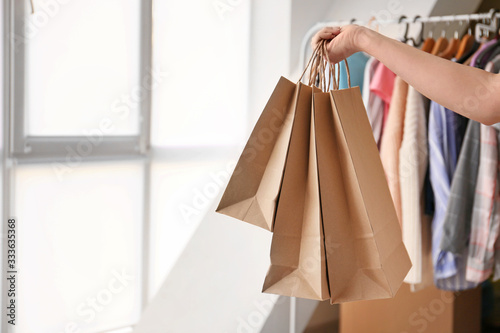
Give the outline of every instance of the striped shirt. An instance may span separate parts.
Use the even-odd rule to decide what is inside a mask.
[[[457,163],[458,154],[462,143],[463,128],[465,124],[465,119],[435,102],[431,102],[428,136],[429,140],[429,156],[430,178],[435,198],[435,212],[432,223],[432,255],[434,270],[434,281],[436,286],[441,289],[458,291],[475,287],[476,283],[466,281],[465,276],[466,263],[464,255],[445,251],[441,247],[441,241],[443,237],[443,231],[452,181]],[[469,126],[466,135],[476,127],[474,122],[469,122],[474,126]],[[461,159],[466,158],[462,153]]]

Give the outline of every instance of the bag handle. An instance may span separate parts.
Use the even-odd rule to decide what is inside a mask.
[[[314,80],[315,80],[319,73],[319,69],[321,58],[320,49],[318,48],[313,62],[310,68],[309,77],[309,81],[308,85],[311,86],[315,84]],[[320,79],[321,81],[321,76]]]
[[[348,88],[351,88],[351,84],[350,73],[347,59],[342,60],[344,61],[346,69],[347,78],[348,84]]]
[[[326,41],[324,40],[319,43],[313,51],[297,83],[301,81],[304,77],[309,68],[309,78],[308,85],[311,86],[315,84],[315,80],[319,75],[319,86],[323,88],[324,91],[328,88],[324,86],[325,72],[326,70],[324,62],[325,58],[323,54],[323,48]]]
[[[328,78],[328,83],[327,90],[333,83],[333,90],[338,90],[339,84],[339,76],[335,74],[336,72],[336,67],[338,67],[338,64],[332,64],[329,59],[327,47],[327,43],[325,40],[322,46],[322,55],[324,60],[327,64],[329,73]]]
[[[314,85],[314,81],[319,73],[319,86],[323,91],[327,92],[333,83],[333,90],[339,90],[340,85],[340,62],[334,64],[329,61],[327,46],[328,40],[321,40],[312,53],[297,83],[301,82],[308,69],[309,69],[309,78],[308,85],[310,86]],[[351,88],[351,83],[349,66],[347,60],[348,59],[343,59],[346,69],[348,88]],[[339,75],[336,75],[337,72]]]
[[[308,61],[307,65],[305,66],[304,70],[301,75],[298,81],[296,82],[298,83],[301,81],[305,74],[307,70],[313,61],[314,60],[317,58],[317,54],[320,48],[320,44],[317,45],[317,46],[311,55],[311,56]],[[312,66],[311,69],[312,71],[312,68],[315,66]]]

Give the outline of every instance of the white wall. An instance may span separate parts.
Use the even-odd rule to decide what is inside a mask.
[[[302,39],[304,35],[310,27],[319,21],[324,21],[329,19],[329,12],[332,5],[332,0],[317,0],[313,1],[293,0],[292,5],[291,35],[290,48],[290,68],[293,73],[296,70],[299,63],[299,51]]]
[[[291,36],[290,31],[292,8],[292,0],[252,0],[251,7],[251,22],[250,65],[249,104],[250,115],[249,128],[250,131],[261,112],[280,76],[286,76],[289,74],[290,62],[290,50]]]
[[[474,13],[479,6],[483,0],[438,0],[432,10],[431,15],[446,15],[465,14]]]
[[[363,0],[358,0],[344,1],[336,0],[332,5],[328,16],[330,20],[335,21],[350,20],[354,18],[365,22],[369,21],[371,17],[375,17],[377,20],[382,21],[394,19],[398,19],[402,14],[410,18],[414,18],[417,14],[424,17],[430,14],[437,0],[373,0],[369,1]],[[404,32],[403,27],[395,25],[380,26],[380,32],[390,37],[397,38]],[[419,33],[419,27],[410,28],[410,35]]]
[[[355,18],[359,20],[368,21],[373,16],[382,20],[394,18],[397,18],[401,15],[405,15],[408,17],[414,17],[415,15],[428,16],[437,0],[373,0],[369,1],[363,0],[357,0],[345,1],[335,0],[331,7],[328,17],[333,20],[348,20]]]

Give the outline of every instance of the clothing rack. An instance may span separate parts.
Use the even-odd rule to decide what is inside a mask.
[[[340,333],[377,332],[411,332],[420,331],[446,333],[462,333],[479,332],[481,324],[481,288],[468,289],[456,293],[439,289],[433,284],[417,291],[412,289],[409,284],[404,283],[393,299],[375,300],[367,302],[352,302],[340,304]],[[499,28],[500,12],[493,10],[488,13],[474,14],[408,18],[402,16],[393,20],[381,21],[374,20],[369,22],[351,21],[324,22],[316,24],[310,28],[302,40],[300,66],[304,65],[310,41],[313,35],[322,28],[326,26],[339,26],[355,22],[361,25],[373,26],[372,24],[383,26],[394,25],[406,25],[405,39],[410,24],[422,25],[421,33],[424,28],[424,23],[429,23],[432,27],[434,23],[447,22],[477,22],[475,29],[476,40],[482,36],[484,31],[493,32],[497,36]],[[428,262],[433,253],[432,251],[419,259],[422,261],[421,268],[424,269],[424,261]],[[432,246],[430,238],[425,245],[429,251]],[[424,318],[422,311],[429,311],[432,315]],[[427,228],[431,228],[430,220],[426,220]],[[465,28],[469,24],[464,24],[461,28]],[[432,231],[428,230],[427,235]],[[422,282],[424,277],[422,272]]]
[[[308,30],[304,36],[301,45],[300,61],[299,63],[303,68],[306,64],[308,46],[312,37],[321,29],[328,26],[340,26],[355,23],[359,25],[378,25],[385,26],[395,24],[401,24],[430,23],[453,22],[458,22],[463,21],[468,22],[472,21],[493,20],[500,20],[500,13],[493,9],[488,13],[465,14],[459,15],[433,16],[431,17],[418,17],[414,19],[404,17],[403,15],[400,19],[395,19],[382,21],[372,20],[368,22],[360,21],[353,19],[354,20],[349,20],[326,22],[321,22],[317,23]]]

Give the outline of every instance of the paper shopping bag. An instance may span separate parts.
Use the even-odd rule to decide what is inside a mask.
[[[411,265],[408,255],[402,241],[401,231],[375,142],[371,133],[370,126],[358,87],[347,89],[314,94],[314,102],[320,195],[325,237],[325,244],[331,303],[394,297]]]
[[[298,86],[285,78],[281,77],[254,128],[235,168],[216,211],[263,228],[272,231],[277,199],[281,184],[292,124]]]
[[[268,293],[319,300],[329,299],[329,292],[326,268],[324,242],[321,217],[314,128],[312,108],[312,93],[321,91],[299,83],[299,89],[289,147],[277,209],[271,247],[271,264],[264,283],[263,291]]]

